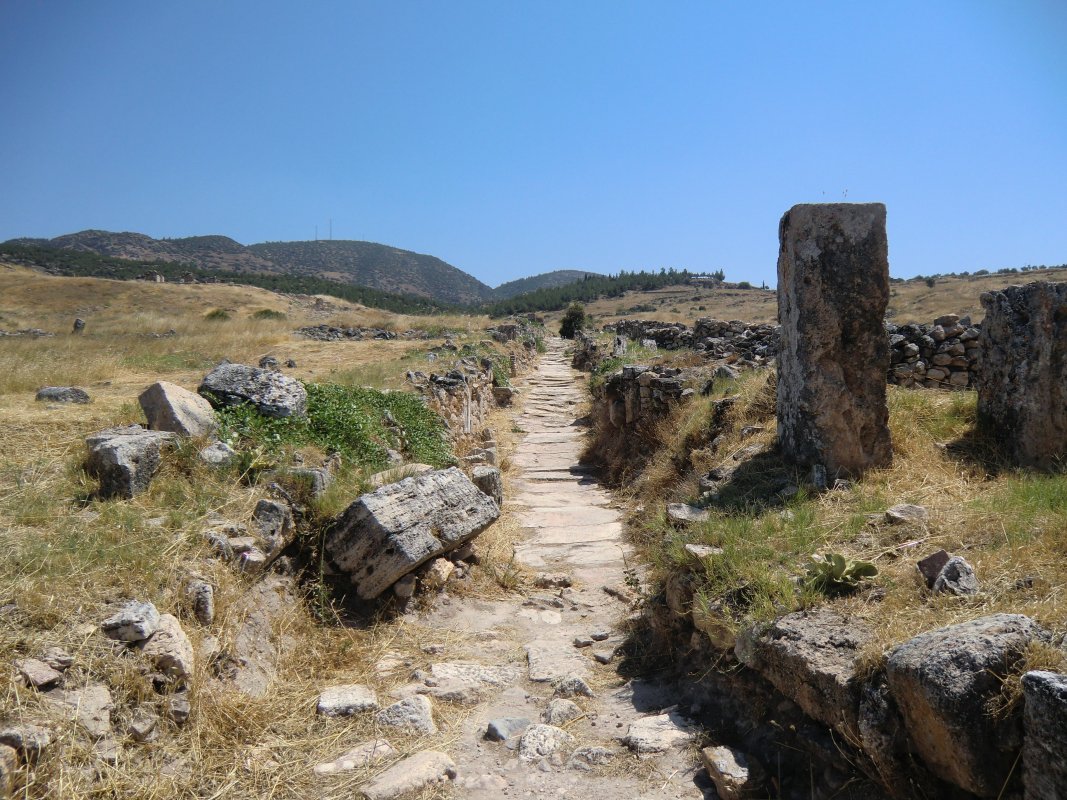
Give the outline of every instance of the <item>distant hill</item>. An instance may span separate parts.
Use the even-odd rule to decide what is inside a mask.
[[[557,270],[537,275],[506,282],[492,290],[493,299],[500,300],[508,299],[523,294],[543,289],[551,289],[577,282],[588,276],[599,278],[604,276],[599,273],[577,270]]]
[[[154,239],[141,233],[88,230],[50,239],[17,239],[10,243],[86,252],[140,262],[159,261],[187,264],[209,271],[286,275],[328,280],[368,287],[379,291],[427,298],[451,304],[474,304],[494,298],[493,290],[472,276],[438,258],[376,243],[344,240],[289,242],[270,242],[245,246],[226,236],[201,236],[173,239]]]

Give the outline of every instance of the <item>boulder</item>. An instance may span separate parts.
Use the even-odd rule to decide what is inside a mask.
[[[456,776],[456,765],[446,754],[435,751],[423,751],[395,764],[360,789],[366,800],[389,800],[450,780]]]
[[[859,684],[855,674],[856,662],[864,645],[871,639],[870,633],[862,622],[829,609],[818,609],[811,611],[786,614],[757,635],[751,630],[738,638],[734,651],[742,663],[758,671],[784,695],[798,705],[807,715],[836,729],[852,740],[856,739]]]
[[[319,698],[316,710],[318,714],[332,717],[341,716],[349,716],[363,711],[374,710],[378,709],[378,700],[374,691],[365,685],[359,684],[350,684],[330,687],[323,690]]]
[[[104,497],[120,497],[129,499],[146,490],[159,466],[162,447],[173,440],[174,434],[165,432],[149,431],[135,425],[103,430],[86,438],[88,453],[85,470],[100,481],[100,494]]]
[[[1043,671],[1032,671],[1024,674],[1022,681],[1025,701],[1023,720],[1025,734],[1022,757],[1023,779],[1026,800],[1044,800],[1048,798],[1067,798],[1067,675]]]
[[[148,426],[151,430],[171,432],[186,437],[197,437],[210,435],[218,427],[214,412],[209,402],[201,396],[169,382],[162,381],[151,385],[140,394],[138,401],[148,421]]]
[[[996,797],[1004,785],[1022,744],[1021,714],[1017,711],[1001,719],[990,717],[986,711],[987,702],[1001,691],[1001,677],[1010,673],[1020,661],[1029,642],[1048,639],[1048,634],[1028,617],[1014,614],[998,614],[920,634],[893,650],[887,661],[887,683],[903,718],[915,752],[935,775],[981,797]]]
[[[307,392],[299,381],[272,370],[261,369],[245,365],[228,363],[219,365],[206,376],[197,390],[217,406],[230,406],[251,403],[264,416],[279,418],[306,416]]]
[[[41,401],[64,403],[86,404],[90,402],[90,397],[87,392],[77,387],[56,387],[50,386],[41,388],[37,391],[35,399]]]
[[[889,285],[885,205],[881,204],[836,204],[795,205],[782,217],[779,228],[778,305],[781,330],[778,353],[777,436],[783,457],[802,466],[825,465],[829,473],[857,476],[871,468],[889,465],[892,456],[885,388],[890,355],[883,323],[889,296]]]
[[[428,561],[465,543],[486,529],[501,514],[498,505],[474,485],[459,469],[452,467],[399,481],[362,496],[345,511],[326,535],[325,550],[339,571],[346,573],[362,599],[375,599],[399,579]]]
[[[978,394],[978,421],[980,426],[998,439],[1011,459],[1019,465],[1053,469],[1067,454],[1067,283],[1034,282],[1025,286],[1010,286],[1000,291],[981,294],[981,301],[986,312],[979,339],[982,357],[977,366],[975,381]]]
[[[501,507],[503,499],[503,482],[501,472],[496,466],[475,466],[472,472],[473,483],[485,494],[490,497]]]
[[[187,681],[192,677],[195,665],[194,651],[191,643],[176,617],[170,614],[164,614],[160,616],[158,628],[149,638],[140,645],[144,654],[160,672],[181,681]]]

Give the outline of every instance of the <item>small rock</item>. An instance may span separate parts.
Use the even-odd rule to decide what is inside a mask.
[[[213,466],[224,466],[230,464],[237,456],[237,452],[229,445],[220,441],[216,441],[199,451],[198,456],[203,462]]]
[[[258,367],[262,369],[277,369],[280,365],[279,359],[271,355],[265,355],[258,361]]]
[[[374,739],[357,745],[334,760],[316,765],[313,769],[316,775],[329,775],[361,768],[367,766],[394,755],[396,752],[389,742],[383,739]]]
[[[14,791],[15,775],[18,769],[18,754],[14,748],[7,745],[0,745],[0,800],[9,800],[12,796]]]
[[[932,588],[935,593],[949,593],[959,596],[978,594],[979,586],[973,567],[961,557],[955,556],[948,560],[937,576]]]
[[[339,716],[348,716],[362,711],[375,710],[379,707],[377,696],[374,691],[365,685],[356,684],[329,687],[320,694],[317,706],[317,714],[334,717]]]
[[[585,636],[578,636],[574,638],[573,643],[574,647],[579,648],[583,648],[591,646],[594,642],[592,638]]]
[[[583,678],[577,675],[569,675],[556,682],[554,686],[554,693],[559,697],[566,697],[579,696],[594,697],[594,693]]]
[[[536,761],[550,756],[561,750],[574,744],[575,740],[573,736],[560,728],[545,724],[531,725],[522,736],[519,745],[519,755],[522,760],[529,761]]]
[[[404,699],[381,710],[375,717],[376,722],[383,726],[409,729],[420,733],[434,734],[438,731],[433,719],[433,706],[429,698],[423,695],[416,695]]]
[[[494,741],[505,741],[522,733],[530,726],[531,722],[528,718],[498,718],[489,721],[486,733],[484,738]]]
[[[46,689],[50,688],[62,680],[62,674],[46,663],[32,658],[27,658],[15,662],[15,666],[24,684],[36,689]]]
[[[191,711],[191,706],[185,694],[178,694],[170,698],[167,703],[166,712],[167,717],[179,727],[183,726],[188,721]]]
[[[43,387],[36,392],[36,401],[42,401],[66,403],[86,404],[90,402],[90,396],[82,389],[75,387]]]
[[[554,726],[559,727],[581,716],[583,712],[577,704],[570,700],[562,698],[555,698],[549,702],[548,707],[541,713],[541,718],[544,723]]]
[[[107,736],[111,731],[110,711],[114,707],[109,689],[101,684],[91,684],[79,690],[67,691],[57,689],[42,696],[47,702],[64,710],[92,737],[99,738]]]
[[[154,605],[148,602],[130,601],[123,606],[119,611],[100,623],[101,630],[108,638],[128,642],[138,642],[149,638],[158,628],[160,621],[160,616]]]
[[[501,797],[506,795],[509,785],[507,779],[500,775],[488,773],[484,774],[457,778],[456,785],[460,788],[481,797]]]
[[[537,573],[534,582],[536,588],[569,588],[572,584],[572,580],[571,576],[564,573]]]
[[[367,800],[390,800],[404,794],[408,794],[432,785],[441,783],[456,776],[456,768],[454,763],[446,754],[435,751],[423,751],[394,765],[360,789]]]
[[[238,561],[238,567],[241,572],[249,574],[255,574],[262,570],[267,561],[267,555],[256,547],[252,548],[240,554]]]
[[[256,541],[254,537],[250,536],[233,536],[229,538],[229,545],[233,553],[239,555],[250,551],[256,549]]]
[[[41,655],[41,660],[57,671],[64,672],[72,666],[74,662],[74,658],[67,651],[60,647],[56,646],[52,646],[45,649]]]
[[[159,717],[150,707],[140,706],[134,711],[126,731],[137,743],[148,743],[158,738],[158,729]]]
[[[445,558],[437,558],[431,562],[429,566],[423,573],[421,579],[422,585],[428,590],[433,591],[443,587],[451,576],[455,568],[451,561]]]
[[[599,630],[591,633],[590,637],[594,642],[598,642],[607,640],[610,636],[610,631],[604,630]]]
[[[260,499],[253,512],[252,521],[253,528],[264,544],[264,549],[271,554],[275,554],[285,548],[295,537],[296,531],[292,513],[288,504],[268,499]]]
[[[950,553],[942,549],[917,562],[917,567],[926,582],[927,588],[932,589],[935,582],[942,569],[946,565],[950,558]]]
[[[417,580],[414,573],[409,573],[395,582],[392,588],[395,595],[402,600],[406,600],[411,598],[415,591]]]
[[[699,561],[702,561],[712,557],[721,555],[725,552],[722,548],[713,546],[694,544],[687,544],[683,547],[687,553],[695,558]]]
[[[193,675],[195,663],[195,654],[191,643],[176,617],[170,614],[164,614],[160,616],[159,626],[150,638],[141,645],[144,655],[163,673],[180,681],[186,681]]]
[[[0,729],[0,743],[14,749],[22,760],[31,764],[35,763],[51,743],[51,733],[46,729],[37,725],[27,724],[17,724]]]
[[[288,359],[285,363],[286,368],[294,369],[298,366],[296,361],[292,359]]]
[[[591,766],[599,766],[607,764],[614,760],[616,756],[615,752],[607,748],[601,747],[582,747],[574,751],[567,765],[573,769],[584,769],[588,770]]]
[[[599,663],[605,665],[610,663],[613,659],[615,655],[615,649],[609,650],[599,650],[593,652],[593,658]]]
[[[215,617],[214,596],[214,589],[211,584],[199,579],[193,579],[185,586],[185,593],[196,619],[201,625],[210,626],[213,622]]]
[[[702,760],[721,800],[739,800],[751,797],[764,796],[763,777],[762,769],[756,762],[749,759],[741,752],[725,746],[706,747],[702,751]]]
[[[692,740],[695,732],[691,722],[676,712],[670,712],[643,718],[631,723],[623,742],[631,749],[640,754],[664,752],[674,747],[686,744]]]
[[[925,523],[928,518],[928,513],[925,507],[911,504],[899,504],[888,509],[885,513],[885,521],[890,524],[914,524]]]
[[[667,505],[666,513],[668,522],[677,526],[705,522],[710,518],[710,512],[706,510],[684,503],[673,503]]]

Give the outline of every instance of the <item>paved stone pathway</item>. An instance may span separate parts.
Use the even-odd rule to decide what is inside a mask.
[[[584,429],[575,422],[586,388],[584,377],[568,365],[562,340],[549,340],[547,352],[523,389],[527,397],[522,414],[515,422],[526,434],[510,458],[522,471],[505,501],[518,514],[524,538],[516,548],[516,561],[534,572],[562,576],[572,586],[538,589],[528,596],[496,601],[458,598],[417,620],[447,638],[448,631],[458,634],[432,672],[457,673],[456,663],[478,663],[504,679],[442,682],[430,692],[451,699],[467,700],[469,714],[446,749],[457,765],[454,796],[466,798],[534,797],[587,798],[594,796],[651,800],[714,797],[695,758],[695,740],[687,748],[685,720],[670,711],[670,690],[648,682],[626,680],[617,674],[615,649],[625,640],[618,626],[633,610],[623,598],[629,549],[623,540],[622,524],[608,493],[578,461]],[[539,757],[517,736],[502,742],[484,738],[490,721],[523,718],[537,725],[553,700],[562,696],[577,704],[583,716],[561,725],[575,739],[557,753]],[[628,747],[622,738],[643,731],[649,736]],[[635,755],[634,748],[655,750],[662,742],[666,751]],[[584,684],[595,696],[582,694]]]

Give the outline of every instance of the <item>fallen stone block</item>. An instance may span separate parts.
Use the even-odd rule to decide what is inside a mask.
[[[486,529],[501,514],[498,505],[478,489],[459,469],[454,467],[403,480],[362,496],[346,510],[326,535],[325,550],[338,570],[346,574],[362,599],[375,599],[399,579],[428,561],[458,547]]]
[[[349,716],[360,712],[379,709],[378,700],[375,692],[367,686],[359,684],[350,684],[325,688],[320,695],[317,705],[317,714],[334,717],[339,716]]]
[[[705,747],[701,752],[702,759],[708,774],[715,786],[718,797],[722,800],[736,800],[765,796],[765,775],[760,765],[740,751],[724,746]]]
[[[240,364],[222,364],[210,372],[203,380],[198,389],[199,393],[208,398],[214,405],[226,407],[248,403],[254,406],[260,414],[273,418],[302,417],[306,415],[307,393],[300,382],[281,373]]]
[[[138,400],[148,422],[149,430],[166,431],[187,437],[207,436],[214,432],[217,426],[215,415],[210,403],[199,395],[169,382],[161,381],[146,388],[140,395]]]
[[[120,608],[117,612],[100,623],[100,627],[105,636],[112,639],[127,642],[138,642],[149,638],[158,629],[160,622],[160,616],[158,611],[152,603],[136,601],[129,601]]]
[[[176,617],[170,614],[162,614],[156,631],[140,645],[145,656],[161,672],[180,681],[187,681],[193,676],[195,665],[195,654],[191,643]]]
[[[503,483],[500,470],[496,467],[483,465],[475,467],[472,472],[473,483],[484,493],[490,497],[500,506],[503,500]]]
[[[519,758],[526,761],[538,761],[574,745],[575,739],[572,735],[557,727],[545,724],[531,725],[522,735],[519,744]]]
[[[394,755],[396,752],[389,742],[383,739],[374,739],[357,745],[332,761],[316,765],[313,769],[316,775],[330,775],[353,770],[372,765],[377,762]]]
[[[159,466],[162,447],[173,440],[175,434],[155,431],[146,431],[137,425],[103,430],[86,438],[87,451],[86,472],[100,481],[100,495],[104,497],[120,497],[129,499],[147,489]]]
[[[1024,742],[1022,755],[1023,779],[1026,800],[1044,800],[1048,798],[1067,798],[1067,675],[1043,671],[1031,671],[1024,674],[1022,681],[1024,696]]]
[[[981,797],[995,797],[1002,789],[1022,744],[1021,713],[1017,711],[999,720],[986,714],[987,702],[1001,691],[1001,676],[1009,673],[1020,661],[1030,641],[1047,641],[1048,633],[1024,615],[998,614],[920,634],[892,651],[887,660],[887,683],[903,718],[915,752],[936,776]]]
[[[435,751],[423,751],[394,765],[360,789],[367,800],[387,800],[453,779],[456,775],[456,765],[446,754]]]
[[[87,392],[77,387],[42,387],[37,392],[35,397],[36,401],[41,401],[65,403],[86,404],[90,402],[90,397]]]
[[[527,718],[498,718],[489,721],[485,736],[487,740],[502,742],[512,738],[521,734],[531,725],[531,721]]]
[[[623,740],[625,745],[638,754],[645,754],[666,752],[672,748],[686,745],[693,739],[696,730],[692,722],[675,711],[671,711],[657,715],[643,718],[631,723]]]
[[[424,734],[433,734],[437,732],[437,727],[433,719],[433,706],[429,698],[422,695],[415,695],[397,702],[379,711],[375,718],[376,722],[382,726],[400,728]]]

